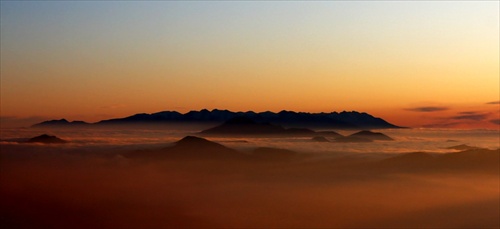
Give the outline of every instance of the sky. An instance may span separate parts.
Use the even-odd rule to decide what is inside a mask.
[[[320,1],[316,2],[288,1],[102,1],[0,1],[1,101],[0,120],[3,127],[51,119],[85,120],[89,122],[141,113],[150,113],[168,110],[184,112],[203,109],[227,109],[235,111],[276,111],[287,110],[308,112],[357,111],[367,112],[397,125],[415,127],[500,129],[500,48],[499,1]]]

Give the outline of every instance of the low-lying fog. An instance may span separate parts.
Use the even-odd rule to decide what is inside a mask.
[[[345,153],[349,152],[372,153],[403,153],[420,151],[435,152],[451,152],[445,148],[456,145],[463,144],[492,149],[500,148],[499,135],[499,130],[479,130],[425,129],[388,129],[386,130],[377,130],[384,133],[397,140],[388,142],[375,142],[367,144],[323,144],[311,141],[311,137],[281,137],[277,138],[255,137],[236,137],[232,138],[216,137],[205,137],[230,147],[244,149],[264,146],[285,148],[312,153],[319,153],[338,152]],[[174,142],[187,135],[195,135],[208,126],[174,126],[163,129],[138,129],[134,128],[120,129],[69,129],[36,129],[32,128],[16,129],[2,129],[0,139],[27,138],[43,134],[51,134],[70,141],[72,146],[83,145],[101,146],[105,147],[127,145],[131,146],[164,145]],[[334,130],[340,134],[347,135],[357,131],[340,130]]]
[[[146,152],[160,152],[185,136],[193,134],[193,130],[167,131],[125,130],[2,130],[2,139],[27,138],[46,133],[71,141],[67,144],[41,144],[1,143],[0,180],[0,219],[2,228],[250,228],[500,228],[500,189],[498,152],[499,144],[499,131],[403,130],[379,130],[397,140],[389,142],[357,143],[332,143],[314,142],[309,138],[223,138],[211,137],[207,139],[236,150],[250,158],[255,147],[285,148],[297,152],[294,158],[266,160],[196,160],[129,157]],[[485,148],[461,152],[445,148],[462,144]],[[437,154],[403,154],[408,152],[433,152]],[[340,134],[349,134],[354,131],[341,131]]]

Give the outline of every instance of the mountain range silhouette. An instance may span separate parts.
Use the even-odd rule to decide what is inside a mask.
[[[309,129],[303,128],[291,128],[287,129],[279,125],[275,125],[268,123],[259,123],[247,117],[242,116],[240,117],[231,118],[222,124],[215,127],[204,130],[199,134],[206,135],[270,135],[310,135],[315,133],[314,131]]]
[[[221,110],[215,109],[211,111],[205,109],[198,111],[192,111],[182,114],[176,111],[164,111],[150,114],[142,113],[122,118],[117,118],[104,120],[94,123],[89,123],[82,121],[76,121],[70,122],[65,119],[45,121],[34,125],[31,127],[63,127],[84,126],[88,127],[92,126],[115,125],[142,124],[181,123],[222,123],[236,117],[244,117],[259,123],[270,123],[289,128],[293,127],[310,128],[325,128],[348,129],[371,129],[402,128],[386,121],[368,114],[355,111],[349,111],[325,113],[312,113],[288,111],[283,110],[277,113],[267,111],[258,113],[253,111],[241,112],[235,112],[227,110]]]
[[[55,127],[76,126],[85,126],[91,124],[83,121],[75,121],[69,122],[68,120],[64,119],[60,119],[58,120],[51,120],[40,122],[42,123],[35,124],[31,127],[38,127],[51,126]]]

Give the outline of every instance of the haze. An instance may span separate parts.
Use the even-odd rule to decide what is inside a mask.
[[[70,143],[56,144],[0,142],[0,174],[1,226],[10,228],[257,228],[497,228],[499,224],[499,158],[498,131],[471,132],[451,131],[429,133],[413,130],[386,131],[396,140],[377,143],[351,143],[315,142],[308,138],[278,136],[270,137],[209,138],[210,142],[192,137],[183,138],[181,132],[114,130],[104,131],[45,130],[65,137]],[[456,150],[448,147],[463,143],[486,146],[492,150],[461,145]],[[41,130],[24,130],[23,135],[34,134]],[[259,147],[269,147],[258,152]],[[443,136],[453,138],[444,141]]]

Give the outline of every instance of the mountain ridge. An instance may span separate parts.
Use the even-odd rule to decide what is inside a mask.
[[[271,123],[288,127],[326,128],[343,129],[379,129],[402,128],[388,122],[381,118],[375,117],[365,112],[351,111],[334,112],[328,113],[323,112],[319,113],[299,112],[283,110],[277,113],[269,111],[260,112],[248,111],[245,112],[241,111],[236,112],[225,110],[214,109],[210,111],[206,109],[198,111],[190,111],[183,114],[176,111],[163,111],[149,114],[145,113],[140,113],[125,117],[102,120],[94,123],[89,123],[81,121],[76,121],[70,122],[65,119],[53,120],[46,121],[32,125],[32,127],[58,127],[81,126],[95,126],[116,125],[139,124],[178,123],[221,123],[236,117],[245,117],[263,123]]]

